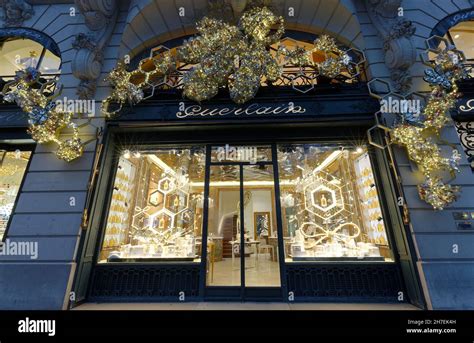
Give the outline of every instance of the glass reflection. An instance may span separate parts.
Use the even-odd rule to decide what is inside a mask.
[[[280,184],[286,261],[393,261],[388,241],[376,186],[368,152],[366,147],[355,147],[328,145],[305,144],[278,146],[278,161],[280,173]]]

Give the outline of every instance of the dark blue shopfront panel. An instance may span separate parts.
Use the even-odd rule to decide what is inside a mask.
[[[0,112],[0,128],[4,128],[27,127],[28,125],[28,119],[27,115],[23,112],[18,110],[18,108],[8,111],[4,111]]]
[[[66,289],[72,266],[72,264],[62,263],[2,263],[0,265],[0,280],[1,284],[0,291],[0,310],[58,310],[62,309],[66,292]]]
[[[365,86],[361,86],[349,88],[334,88],[322,89],[315,95],[300,95],[281,93],[259,97],[243,105],[238,105],[224,98],[219,98],[199,103],[181,99],[174,99],[170,94],[169,98],[164,95],[157,99],[145,101],[135,107],[123,109],[120,115],[115,117],[110,121],[153,121],[189,123],[199,121],[230,121],[235,120],[261,121],[284,120],[298,121],[300,120],[337,121],[337,122],[373,118],[373,114],[378,111],[380,106],[377,101],[368,95]]]

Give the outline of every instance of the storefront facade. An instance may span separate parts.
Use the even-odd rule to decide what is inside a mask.
[[[427,16],[416,1],[300,1],[289,8],[277,2],[271,4],[276,12],[284,16],[287,26],[283,41],[286,46],[304,47],[322,34],[328,34],[350,53],[355,68],[330,79],[288,67],[279,85],[262,84],[257,96],[244,104],[235,104],[224,89],[214,99],[200,103],[182,98],[180,87],[187,65],[150,92],[138,105],[122,108],[114,118],[92,117],[82,135],[98,137],[89,140],[83,156],[71,163],[57,160],[48,146],[38,144],[25,171],[25,180],[15,198],[11,218],[4,239],[38,242],[38,259],[20,256],[0,256],[1,308],[67,309],[83,302],[231,301],[358,302],[410,303],[420,308],[473,308],[474,260],[470,246],[473,236],[471,205],[474,180],[468,159],[469,151],[463,145],[454,125],[445,130],[446,148],[457,146],[463,153],[456,184],[463,184],[462,198],[444,211],[434,211],[419,199],[417,189],[419,176],[401,147],[376,148],[384,143],[383,130],[373,130],[380,105],[371,95],[367,83],[377,78],[390,82],[397,91],[424,92],[423,66],[417,55],[431,35],[459,35],[466,41],[467,29],[452,33],[448,30],[460,24],[470,26],[470,1],[459,1],[454,5],[440,1]],[[57,43],[61,58],[60,77],[67,97],[96,100],[97,109],[112,89],[103,80],[120,58],[129,57],[131,69],[147,69],[146,60],[163,51],[174,49],[193,34],[196,20],[217,10],[205,1],[160,2],[132,0],[126,3],[97,3],[25,4],[23,15],[14,25],[46,32]],[[231,1],[220,9],[222,15],[239,16],[239,7]],[[401,25],[398,8],[411,23],[399,36],[389,33]],[[79,13],[62,19],[53,18],[53,12],[69,13],[73,7]],[[81,44],[81,33],[89,33],[93,44]],[[460,100],[459,109],[468,108],[469,101]],[[92,18],[103,18],[102,25]],[[150,20],[159,15],[162,21]]]

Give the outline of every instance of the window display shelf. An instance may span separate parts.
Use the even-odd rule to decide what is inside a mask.
[[[120,158],[118,171],[116,175],[116,180],[114,186],[106,231],[104,239],[103,248],[107,250],[112,250],[127,242],[127,230],[130,221],[131,203],[133,196],[132,192],[134,183],[135,173],[135,166],[124,158]]]
[[[359,191],[359,196],[362,201],[360,205],[362,211],[363,219],[369,240],[371,243],[382,246],[387,246],[388,244],[385,232],[385,227],[381,210],[377,191],[374,176],[372,172],[369,158],[366,153],[355,160],[355,168],[357,179],[357,184]]]

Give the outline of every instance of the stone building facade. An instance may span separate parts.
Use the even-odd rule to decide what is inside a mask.
[[[0,309],[66,309],[73,305],[80,264],[84,249],[96,249],[87,245],[85,237],[91,228],[84,225],[84,210],[90,206],[94,185],[106,181],[94,174],[98,147],[102,139],[101,132],[105,125],[104,118],[93,118],[80,134],[91,139],[82,157],[71,163],[58,160],[48,145],[37,145],[34,150],[5,237],[11,241],[36,241],[39,247],[39,258],[33,261],[27,256],[0,256]],[[0,22],[2,35],[21,35],[23,30],[49,37],[58,47],[61,60],[59,81],[64,87],[62,95],[72,99],[94,99],[98,114],[101,101],[110,93],[110,85],[103,80],[122,57],[129,56],[131,60],[158,45],[193,34],[196,21],[211,10],[208,0],[117,0],[77,1],[32,0],[12,1],[0,1],[3,16]],[[445,35],[451,21],[457,23],[474,19],[474,2],[467,0],[294,0],[282,1],[277,0],[270,3],[277,13],[285,16],[287,30],[302,31],[316,35],[328,34],[347,46],[363,51],[367,60],[365,66],[368,81],[378,78],[388,82],[395,91],[404,93],[429,91],[428,85],[423,80],[425,66],[420,56],[426,49],[426,40],[434,34]],[[474,309],[474,229],[460,230],[454,214],[474,211],[474,177],[466,154],[462,154],[460,172],[453,183],[462,185],[462,194],[458,201],[443,211],[436,211],[419,199],[417,186],[420,182],[420,174],[401,148],[393,147],[409,221],[405,243],[398,244],[401,263],[413,263],[413,276],[420,288],[421,299],[417,305],[430,309]],[[454,144],[460,152],[465,150],[453,124],[443,132],[447,152]],[[243,1],[229,1],[234,17],[238,15]],[[185,9],[185,15],[180,16],[180,9]],[[295,15],[288,16],[290,7]],[[92,217],[88,225],[95,225]]]

